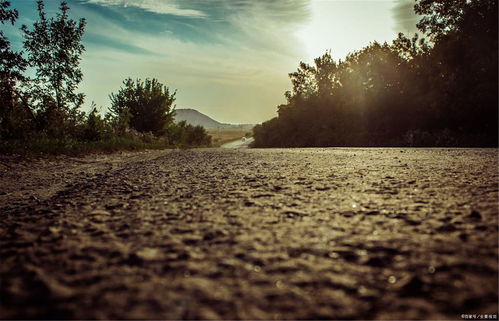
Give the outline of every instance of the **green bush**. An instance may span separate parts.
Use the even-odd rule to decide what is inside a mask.
[[[132,128],[140,132],[151,132],[158,136],[165,133],[165,128],[173,123],[173,104],[175,100],[175,92],[171,94],[169,88],[160,83],[157,79],[147,79],[144,81],[138,79],[134,82],[131,78],[124,80],[123,85],[116,94],[112,93],[110,96],[111,102],[111,106],[110,111],[115,118],[117,123],[122,124],[127,124]]]
[[[97,141],[102,139],[106,136],[107,125],[105,121],[100,114],[99,115],[95,106],[88,114],[85,121],[84,125],[83,136],[83,140],[88,141]]]

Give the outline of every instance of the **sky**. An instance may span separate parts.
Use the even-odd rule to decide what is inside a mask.
[[[234,123],[259,123],[276,116],[277,105],[285,103],[284,92],[291,88],[288,73],[295,71],[300,61],[308,62],[330,50],[335,59],[344,59],[349,52],[360,49],[373,41],[384,42],[393,40],[399,31],[411,34],[416,32],[415,24],[418,20],[412,11],[414,0],[177,0],[69,0],[71,18],[86,18],[87,25],[83,41],[86,50],[82,57],[81,67],[85,77],[79,88],[86,96],[86,110],[94,101],[104,113],[110,104],[109,94],[118,90],[126,78],[156,78],[171,89],[177,91],[176,108],[194,108],[221,122]],[[22,49],[22,38],[18,29],[23,23],[30,27],[36,18],[36,0],[10,0],[13,7],[19,10],[20,17],[15,27],[3,26],[14,48]],[[45,0],[49,17],[56,12],[59,1]]]

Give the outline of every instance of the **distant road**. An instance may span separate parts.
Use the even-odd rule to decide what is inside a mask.
[[[89,156],[82,158],[54,157],[31,161],[0,157],[0,319],[189,319],[280,319],[381,319],[418,320],[461,319],[461,314],[497,314],[498,290],[498,194],[497,149],[409,149],[387,148],[229,149],[205,149],[152,151]]]
[[[254,141],[254,138],[252,137],[248,138],[242,138],[238,140],[231,142],[225,144],[220,147],[224,148],[248,148],[250,144]]]

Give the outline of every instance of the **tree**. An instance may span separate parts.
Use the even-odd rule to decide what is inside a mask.
[[[54,18],[47,18],[43,1],[39,0],[37,4],[38,20],[34,22],[32,31],[24,24],[21,29],[24,33],[24,47],[28,55],[29,64],[35,71],[35,77],[30,80],[30,95],[33,104],[44,119],[42,127],[49,126],[58,126],[67,121],[74,121],[80,114],[77,109],[83,104],[84,97],[83,93],[76,93],[77,88],[82,79],[83,75],[79,67],[81,56],[85,49],[81,42],[86,23],[85,19],[80,19],[78,22],[68,18],[69,5],[64,1],[60,2],[59,11]]]
[[[2,30],[0,30],[0,136],[5,137],[11,135],[13,130],[12,119],[16,99],[15,96],[15,92],[16,82],[23,80],[24,78],[22,74],[26,68],[27,63],[21,54],[12,50],[9,41]],[[2,24],[9,23],[14,24],[18,17],[18,11],[14,9],[9,9],[10,5],[10,1],[0,1],[0,21]]]
[[[101,117],[94,102],[91,106],[91,111],[87,114],[83,128],[83,132],[82,139],[89,141],[97,141],[103,139],[106,131],[106,124],[107,126],[106,120]]]
[[[417,26],[422,32],[430,36],[433,40],[437,40],[454,31],[463,31],[474,24],[482,26],[485,24],[488,28],[495,23],[496,29],[488,29],[487,32],[497,32],[497,0],[418,0],[414,7],[414,11],[418,14],[423,16]]]
[[[209,136],[204,127],[203,127],[199,125],[195,126],[188,124],[185,128],[187,133],[186,142],[188,146],[209,146],[211,143],[211,136]]]
[[[299,98],[307,98],[313,95],[317,91],[315,80],[315,75],[316,71],[314,67],[307,64],[301,61],[296,72],[290,73],[288,75],[291,81],[293,88],[292,92],[288,91],[285,94],[286,97],[290,102],[294,97]]]
[[[164,134],[166,127],[173,123],[174,109],[173,102],[174,104],[176,92],[171,93],[169,88],[160,83],[157,79],[147,79],[143,81],[139,79],[135,81],[129,78],[123,82],[123,87],[115,94],[110,94],[111,104],[110,111],[118,122],[127,124],[132,128],[140,132],[151,132],[156,135]]]
[[[435,100],[440,107],[440,121],[444,126],[468,134],[473,133],[484,136],[480,141],[479,145],[496,145],[498,125],[497,93],[498,83],[497,71],[498,65],[498,22],[497,18],[498,4],[497,0],[420,0],[416,3],[415,11],[424,16],[417,26],[434,41],[434,46],[429,54],[428,73],[434,75],[431,79]]]
[[[315,60],[315,67],[300,62],[298,70],[290,75],[293,90],[286,92],[287,103],[278,107],[278,117],[253,128],[256,147],[337,146],[498,146],[498,93],[498,39],[497,0],[416,0],[415,12],[423,16],[417,27],[431,40],[420,39],[418,35],[409,38],[400,33],[391,45],[374,42],[362,49],[349,54],[345,60],[336,64],[327,53]]]
[[[212,137],[208,134],[204,127],[198,125],[196,126],[189,124],[185,120],[173,125],[168,127],[168,137],[170,142],[175,145],[184,147],[189,146],[207,146],[211,145],[211,141]]]

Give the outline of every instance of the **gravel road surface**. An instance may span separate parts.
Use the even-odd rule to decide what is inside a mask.
[[[461,314],[498,315],[498,149],[354,149],[212,149],[157,151],[88,156],[80,159],[64,157],[30,160],[0,157],[0,318],[5,319],[145,319],[461,319]]]

